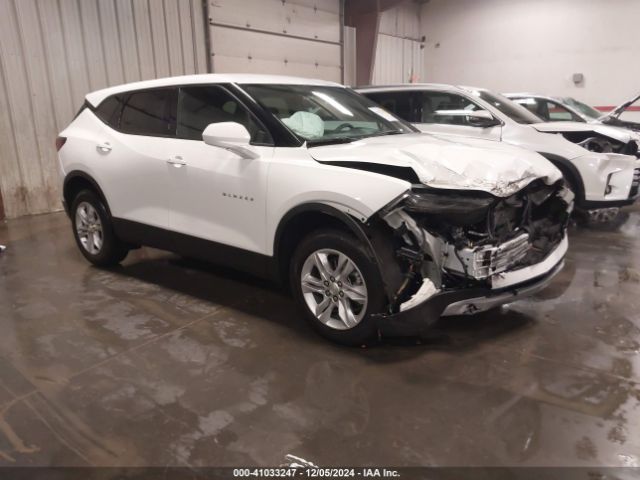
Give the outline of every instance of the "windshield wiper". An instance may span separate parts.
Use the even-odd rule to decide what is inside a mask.
[[[366,136],[366,137],[363,138],[369,138],[383,136],[393,135],[407,133],[409,132],[405,132],[398,130],[392,130],[390,131],[381,132]]]
[[[317,146],[337,144],[350,143],[354,141],[360,139],[356,137],[339,137],[335,138],[329,138],[313,140],[307,140],[307,147],[312,147]]]

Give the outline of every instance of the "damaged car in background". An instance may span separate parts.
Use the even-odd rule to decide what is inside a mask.
[[[629,100],[611,110],[609,113],[604,113],[572,97],[558,97],[524,93],[510,93],[505,96],[524,106],[538,116],[546,121],[566,121],[585,122],[595,124],[602,124],[629,130],[640,133],[640,95],[636,95]]]
[[[306,319],[319,333],[336,342],[359,346],[387,335],[420,335],[442,315],[470,314],[492,308],[541,290],[561,270],[568,243],[566,230],[574,199],[559,170],[539,154],[510,145],[475,139],[447,140],[424,134],[357,93],[334,83],[289,77],[211,74],[161,79],[109,88],[88,94],[85,106],[57,140],[65,203],[79,250],[93,264],[107,267],[123,260],[129,250],[146,244],[279,280],[288,286]],[[160,112],[149,122],[143,112]]]
[[[609,114],[605,114],[571,97],[555,97],[525,93],[511,93],[504,96],[527,109],[544,121],[548,123],[540,127],[543,131],[560,134],[569,140],[582,146],[588,150],[597,152],[630,154],[639,157],[638,146],[640,135],[632,128],[633,122],[615,119],[620,116],[622,106],[617,108]],[[625,104],[628,108],[637,98]],[[636,123],[636,130],[640,130],[640,123]]]
[[[501,95],[482,88],[435,84],[405,84],[407,85],[363,87],[357,90],[385,108],[411,123],[424,132],[456,139],[464,137],[485,139],[519,146],[541,154],[559,168],[576,197],[576,209],[582,217],[598,222],[611,220],[616,217],[620,207],[632,204],[638,196],[640,180],[640,163],[636,138],[632,132],[606,126],[572,122],[545,122],[526,108]]]

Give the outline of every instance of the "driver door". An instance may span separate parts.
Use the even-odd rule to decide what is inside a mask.
[[[194,237],[259,253],[265,253],[266,204],[267,172],[274,149],[269,133],[235,96],[219,85],[184,87],[180,89],[178,103],[177,137],[170,151],[166,152],[170,159],[171,201],[169,211],[169,228],[173,231]],[[257,158],[247,159],[223,148],[204,144],[202,133],[207,125],[218,122],[236,122],[245,126],[251,135],[251,149],[257,154]]]
[[[423,132],[444,136],[459,136],[501,141],[502,125],[497,125],[489,127],[481,127],[471,124],[468,117],[453,116],[439,113],[448,110],[466,110],[473,111],[483,109],[466,97],[461,95],[442,91],[421,91],[419,99],[419,116],[413,124]]]

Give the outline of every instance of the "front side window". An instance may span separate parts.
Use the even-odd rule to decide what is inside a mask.
[[[414,132],[414,128],[366,98],[346,88],[310,85],[279,85],[251,84],[242,86],[265,110],[269,112],[297,136],[311,145],[348,142],[367,137]]]
[[[422,92],[421,111],[421,123],[428,123],[469,126],[473,126],[469,121],[469,117],[456,115],[448,115],[447,111],[458,111],[462,110],[471,111],[481,110],[479,106],[467,98],[461,95],[446,92],[434,91],[427,91]]]
[[[176,131],[177,89],[173,88],[157,89],[132,92],[126,99],[121,115],[119,128],[122,132],[131,134],[155,136],[174,136]]]
[[[223,122],[237,122],[244,126],[249,132],[251,136],[251,142],[255,144],[271,144],[272,140],[270,135],[263,126],[258,123],[247,109],[225,90],[218,86],[181,87],[179,97],[177,133],[178,138],[202,141],[202,133],[209,124]]]
[[[475,90],[470,93],[483,100],[491,105],[502,113],[510,118],[514,121],[521,124],[530,124],[541,123],[543,120],[522,106],[501,95],[490,92],[486,90]]]

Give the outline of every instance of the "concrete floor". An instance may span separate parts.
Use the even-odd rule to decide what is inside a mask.
[[[423,345],[395,341],[370,349],[343,349],[318,338],[298,318],[290,300],[266,284],[145,248],[130,255],[123,267],[110,272],[91,267],[75,248],[66,216],[55,214],[16,220],[0,226],[0,243],[9,244],[0,260],[0,465],[278,465],[289,452],[321,465],[640,465],[640,212],[634,211],[615,231],[572,228],[567,267],[551,286],[536,297],[512,305],[501,312],[442,321],[443,338]]]

